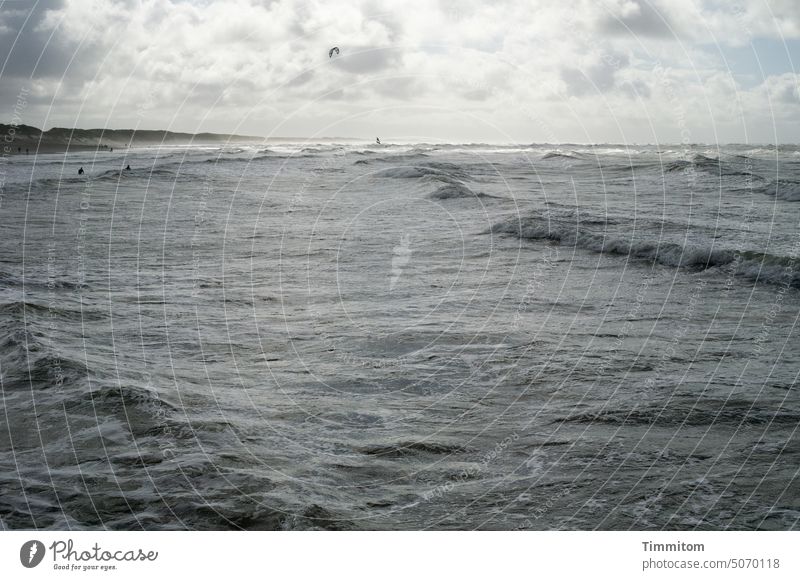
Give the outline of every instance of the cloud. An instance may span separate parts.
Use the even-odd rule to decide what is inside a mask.
[[[340,134],[356,133],[364,127],[353,119],[401,102],[410,105],[400,129],[422,134],[435,127],[454,135],[490,129],[534,139],[543,130],[537,120],[546,112],[551,133],[575,140],[587,134],[581,119],[595,131],[617,132],[620,125],[639,132],[643,117],[667,135],[674,129],[675,94],[699,132],[715,123],[733,128],[743,111],[731,106],[739,101],[756,128],[773,109],[789,127],[798,116],[796,78],[789,76],[749,80],[747,91],[733,83],[716,46],[743,46],[755,39],[780,44],[785,39],[800,38],[800,4],[793,0],[759,0],[735,5],[719,0],[579,0],[567,6],[543,0],[453,1],[407,0],[398,5],[371,0],[334,3],[321,0],[229,0],[223,3],[180,0],[48,0],[33,4],[4,2],[0,7],[0,45],[7,60],[0,85],[0,98],[11,101],[21,85],[31,88],[29,120],[33,123],[125,126],[135,122],[152,129],[169,125],[177,129],[231,131],[231,126],[247,119],[246,132],[267,134],[277,127],[314,132],[325,126],[336,126]],[[483,125],[464,126],[462,112],[482,118]],[[673,91],[666,91],[656,65],[667,72]],[[340,56],[328,59],[328,49],[340,46]],[[732,128],[729,139],[741,138]]]
[[[561,70],[561,77],[566,85],[568,94],[572,96],[582,96],[594,92],[605,93],[615,88],[617,72],[628,66],[628,57],[621,54],[610,54],[604,54],[594,62],[588,64],[581,68],[566,67]]]
[[[49,14],[63,6],[63,0],[42,0],[31,5],[19,2],[4,2],[0,14],[0,26],[3,32],[0,36],[0,73],[3,78],[13,77],[48,76],[61,75],[69,63],[70,51],[64,50],[67,39],[57,35],[53,36],[49,26],[42,26]]]
[[[340,54],[331,59],[331,64],[335,67],[351,73],[360,74],[380,72],[396,68],[401,57],[401,53],[398,49],[390,48],[350,47],[343,44],[340,48]]]
[[[769,98],[778,102],[796,106],[800,104],[800,74],[794,73],[786,73],[786,74],[771,76],[764,80],[763,84],[759,87]]]
[[[616,35],[631,35],[637,37],[653,37],[666,38],[673,37],[679,32],[669,18],[660,12],[656,7],[645,0],[626,0],[615,5],[608,15],[600,19],[598,23],[600,31]]]

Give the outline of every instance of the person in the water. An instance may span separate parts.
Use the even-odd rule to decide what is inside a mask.
[[[128,164],[125,169],[125,170],[130,171],[131,169],[130,165]]]
[[[84,174],[84,170],[83,167],[80,167],[78,171],[79,176]]]

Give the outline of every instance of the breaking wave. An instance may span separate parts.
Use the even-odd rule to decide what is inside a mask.
[[[786,201],[800,201],[800,181],[792,180],[776,180],[758,189],[762,193],[774,196],[779,199]]]
[[[678,159],[667,163],[664,167],[664,171],[669,173],[690,171],[694,170],[721,176],[741,176],[761,181],[763,178],[759,175],[746,168],[737,167],[735,164],[724,161],[718,158],[711,157],[701,154],[695,154],[691,160],[683,159]]]
[[[603,227],[609,223],[599,219],[570,221],[549,217],[532,216],[527,218],[511,219],[494,225],[490,232],[510,234],[525,239],[550,240],[566,246],[574,246],[597,253],[627,257],[671,267],[682,267],[697,270],[723,268],[738,277],[771,284],[786,284],[800,289],[800,272],[796,271],[795,258],[748,251],[740,252],[729,249],[690,243],[678,243],[654,239],[637,239],[610,232],[601,234],[588,228],[594,224]]]

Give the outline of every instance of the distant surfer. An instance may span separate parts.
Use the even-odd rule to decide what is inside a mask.
[[[376,139],[376,143],[379,145],[381,145],[381,142],[379,138],[377,136]]]
[[[131,169],[130,165],[128,164],[125,169],[126,171],[130,171]]]
[[[84,174],[84,170],[83,167],[80,167],[78,171],[79,176]]]

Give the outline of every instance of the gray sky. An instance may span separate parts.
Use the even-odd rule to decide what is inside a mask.
[[[25,108],[16,107],[23,123],[41,126],[136,128],[226,132],[273,136],[333,136],[461,142],[800,142],[800,0],[574,0],[567,2],[524,0],[465,1],[445,0],[364,1],[330,0],[0,0],[0,120],[10,121],[21,90],[27,95]],[[341,53],[329,60],[328,49],[339,45]]]

